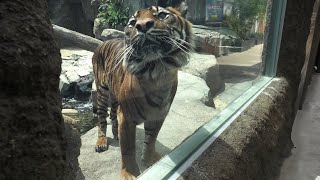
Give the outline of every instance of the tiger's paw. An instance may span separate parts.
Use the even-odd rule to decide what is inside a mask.
[[[138,179],[135,177],[139,175],[140,171],[135,173],[136,175],[136,176],[130,173],[126,170],[124,169],[121,170],[120,179],[123,180],[133,180]]]
[[[107,138],[108,137],[102,136],[100,137],[98,137],[95,149],[97,153],[98,152],[102,152],[107,150],[108,149]]]
[[[142,165],[148,168],[161,159],[161,155],[159,153],[155,152],[151,153],[144,153],[141,158],[142,158],[141,161],[142,161]]]

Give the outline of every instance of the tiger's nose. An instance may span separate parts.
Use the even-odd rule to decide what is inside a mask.
[[[149,18],[148,18],[144,20],[138,20],[135,26],[138,31],[145,33],[153,27],[155,23],[155,21]]]

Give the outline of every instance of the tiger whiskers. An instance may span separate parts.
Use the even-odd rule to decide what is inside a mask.
[[[193,43],[188,42],[182,39],[178,39],[175,41],[179,41],[178,40],[185,44],[189,46],[188,50],[190,51],[194,51],[193,47],[194,47]]]
[[[189,54],[191,52],[193,52],[192,44],[184,40],[180,39],[176,39],[166,36],[162,36],[164,37],[158,37],[163,40],[164,40],[174,46],[178,48],[184,52],[184,53]],[[170,51],[169,53],[173,51],[175,50]],[[185,43],[187,45],[184,45]],[[182,44],[183,42],[184,44]],[[180,41],[182,42],[179,42]],[[188,46],[190,47],[187,47]]]
[[[183,44],[172,38],[167,37],[167,40],[170,40],[168,41],[167,42],[175,46],[184,52],[184,53],[189,54],[191,51],[192,53],[192,50]]]
[[[116,62],[116,63],[113,67],[109,72],[108,74],[109,74],[115,70],[116,70],[116,69],[124,60],[128,55],[128,53],[129,55],[131,51],[131,54],[133,50],[132,46],[127,46],[124,50],[117,54],[118,55],[114,58],[114,62]]]

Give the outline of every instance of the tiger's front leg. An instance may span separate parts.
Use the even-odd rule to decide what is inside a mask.
[[[98,138],[96,143],[96,147],[95,148],[96,152],[102,152],[108,149],[108,146],[106,134],[107,122],[105,116],[102,116],[102,117],[98,115]]]
[[[142,164],[147,167],[149,167],[159,160],[160,160],[161,156],[156,152],[155,147],[156,140],[159,132],[161,128],[164,121],[165,120],[159,120],[161,121],[157,121],[145,122],[144,124],[145,134],[145,138],[143,147],[142,160]]]
[[[109,115],[107,109],[108,111],[108,106],[109,92],[107,88],[105,87],[98,86],[97,93],[97,105],[98,125],[98,137],[95,148],[96,152],[102,152],[108,149],[108,146],[106,133],[107,127],[107,123],[106,119]]]
[[[119,121],[119,133],[122,163],[121,168],[121,179],[125,180],[129,180],[133,179],[139,175],[140,174],[140,170],[136,161],[136,150],[135,146],[136,140],[136,125],[131,120],[124,118],[124,116],[120,112],[118,117]]]

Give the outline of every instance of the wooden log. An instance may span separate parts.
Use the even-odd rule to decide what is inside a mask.
[[[61,27],[53,24],[53,28],[56,35],[59,41],[60,45],[60,47],[76,47],[81,48],[88,51],[92,51],[93,52],[99,45],[103,43],[103,41],[97,39],[80,33]]]

